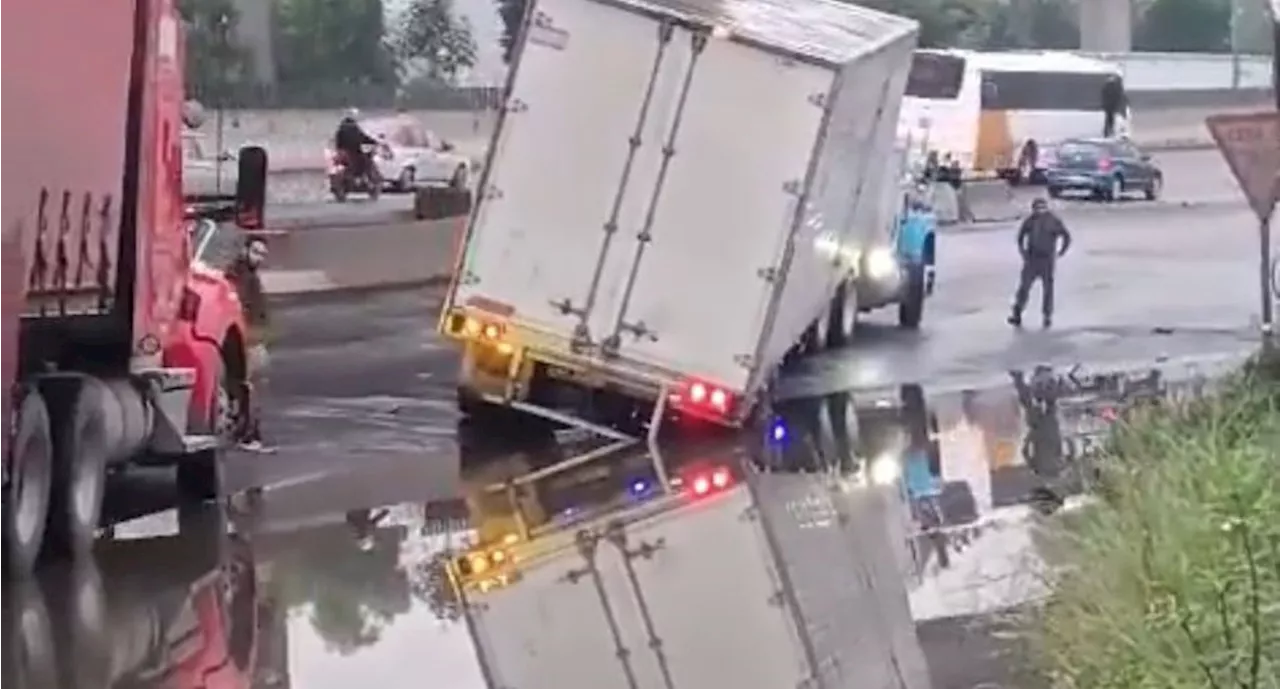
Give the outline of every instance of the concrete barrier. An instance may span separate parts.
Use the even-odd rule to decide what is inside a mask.
[[[307,227],[268,230],[264,234],[271,249],[269,269],[263,272],[264,288],[276,300],[393,288],[404,288],[447,282],[451,275],[465,219],[456,217],[441,220],[425,221],[406,220],[374,225]]]

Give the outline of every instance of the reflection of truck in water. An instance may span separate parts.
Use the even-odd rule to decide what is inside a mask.
[[[283,634],[283,618],[260,616],[260,585],[255,555],[246,541],[226,535],[224,520],[211,508],[198,516],[205,522],[178,535],[102,541],[94,557],[46,571],[42,587],[29,580],[13,584],[5,589],[4,686],[37,689],[60,686],[70,689],[252,689],[259,659],[259,645],[267,636]]]
[[[508,91],[438,327],[463,350],[458,404],[474,418],[509,409],[546,417],[630,428],[646,423],[659,397],[676,413],[736,426],[751,415],[759,392],[789,352],[827,346],[849,335],[857,305],[850,286],[862,271],[882,268],[881,255],[861,236],[881,223],[880,166],[892,151],[899,107],[918,27],[915,22],[847,3],[780,4],[743,0],[721,3],[542,0],[529,3],[529,33],[512,65]]]
[[[898,515],[887,512],[874,487],[854,487],[837,471],[813,472],[793,464],[794,453],[773,440],[756,447],[695,446],[661,458],[667,485],[656,484],[652,457],[642,452],[611,462],[606,473],[589,463],[543,467],[538,490],[546,522],[504,549],[520,575],[502,586],[476,586],[472,573],[454,566],[488,686],[579,688],[658,686],[792,687],[796,686],[925,688],[929,679],[907,604],[905,587],[885,526]],[[806,429],[788,441],[798,447],[811,444]]]

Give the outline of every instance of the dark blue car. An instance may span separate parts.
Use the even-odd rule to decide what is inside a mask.
[[[1127,194],[1140,193],[1149,201],[1159,198],[1163,184],[1163,175],[1157,164],[1130,141],[1123,139],[1097,139],[1070,139],[1057,147],[1054,161],[1046,171],[1046,181],[1049,195],[1056,198],[1073,191],[1086,192],[1095,199],[1118,202]]]

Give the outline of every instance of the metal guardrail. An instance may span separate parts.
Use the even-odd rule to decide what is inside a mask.
[[[1074,51],[1079,55],[1118,64],[1124,75],[1127,89],[1131,91],[1180,91],[1242,89],[1266,89],[1271,87],[1272,58],[1268,55],[1190,53],[1139,52],[1116,53]]]

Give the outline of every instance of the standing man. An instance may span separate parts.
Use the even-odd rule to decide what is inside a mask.
[[[1071,243],[1071,236],[1061,219],[1048,210],[1047,202],[1041,197],[1033,201],[1031,215],[1024,220],[1017,236],[1017,242],[1022,261],[1021,275],[1015,295],[1012,312],[1007,321],[1012,326],[1021,328],[1023,311],[1026,306],[1032,284],[1038,280],[1041,285],[1043,326],[1047,328],[1051,326],[1054,303],[1054,276],[1056,260],[1067,252]]]
[[[1109,138],[1115,135],[1117,116],[1125,110],[1126,100],[1122,81],[1119,76],[1110,75],[1102,86],[1101,103],[1104,114],[1103,136]]]
[[[272,452],[271,448],[264,445],[261,430],[261,399],[266,381],[265,375],[268,364],[268,355],[265,343],[268,328],[270,324],[265,293],[261,280],[260,271],[268,256],[267,242],[261,237],[248,237],[240,255],[226,273],[234,284],[241,303],[248,331],[247,338],[249,347],[246,364],[248,381],[242,397],[243,410],[239,442],[240,449],[255,452]]]

